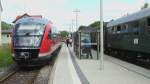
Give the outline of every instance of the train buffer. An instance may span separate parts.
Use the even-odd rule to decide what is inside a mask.
[[[49,84],[149,84],[150,82],[150,70],[145,69],[141,67],[131,64],[109,56],[104,55],[104,69],[102,70],[100,70],[100,62],[99,60],[83,59],[78,59],[75,55],[72,48],[70,47],[68,47],[64,44],[63,44],[57,59],[53,69],[52,72],[52,73],[49,79]]]

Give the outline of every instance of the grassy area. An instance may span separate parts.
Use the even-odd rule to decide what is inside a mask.
[[[10,45],[4,45],[0,47],[0,67],[5,67],[11,65],[13,63],[14,63],[12,58],[11,55],[11,50]]]

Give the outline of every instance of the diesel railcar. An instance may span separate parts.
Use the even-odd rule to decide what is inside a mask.
[[[15,27],[12,34],[12,56],[16,63],[20,66],[36,66],[46,64],[50,60],[51,54],[52,53],[54,49],[53,50],[54,44],[55,46],[57,44],[56,40],[57,38],[57,34],[52,30],[55,30],[53,26],[52,27],[52,22],[47,20],[43,18],[26,17],[26,18],[19,19],[15,24]]]
[[[144,9],[136,13],[129,15],[123,17],[112,21],[107,24],[107,28],[105,30],[105,51],[110,54],[111,53],[115,53],[120,55],[118,56],[123,56],[127,54],[132,58],[137,59],[135,58],[139,58],[150,59],[150,8],[146,8],[148,9]]]

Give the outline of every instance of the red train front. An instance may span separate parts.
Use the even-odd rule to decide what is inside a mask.
[[[52,24],[51,22],[47,20],[42,18],[27,17],[25,18],[19,19],[15,24],[15,28],[14,28],[12,36],[12,54],[13,58],[18,65],[23,66],[29,66],[42,65],[48,63],[48,62],[50,58],[51,50],[55,43],[54,42],[52,38]]]

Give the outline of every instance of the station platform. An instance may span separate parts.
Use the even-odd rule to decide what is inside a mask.
[[[100,60],[86,59],[78,59],[75,55],[73,51],[72,47],[68,47],[64,44],[63,44],[55,64],[52,75],[50,77],[49,84],[149,84],[150,82],[150,70],[125,62],[106,55],[104,57],[104,69],[102,70],[100,70]]]

